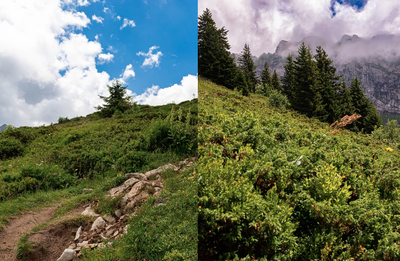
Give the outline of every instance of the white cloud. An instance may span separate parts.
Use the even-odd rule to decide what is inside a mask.
[[[69,118],[94,112],[93,107],[102,103],[98,95],[107,95],[108,91],[106,87],[110,76],[105,72],[98,72],[96,68],[96,58],[101,54],[102,50],[100,43],[88,40],[86,36],[73,31],[85,27],[90,23],[90,19],[82,12],[78,12],[70,5],[66,11],[61,8],[65,2],[59,2],[62,0],[21,0],[17,1],[0,1],[0,33],[8,37],[0,37],[0,94],[0,122],[17,126],[25,125],[30,126],[46,124],[57,121],[60,116]]]
[[[183,77],[180,84],[174,84],[173,86],[161,89],[157,86],[153,86],[147,89],[143,94],[139,95],[133,94],[133,99],[138,102],[142,104],[146,104],[155,106],[158,105],[162,105],[175,102],[177,104],[186,100],[190,100],[197,97],[198,89],[198,80],[197,76],[192,75],[188,75]]]
[[[128,64],[130,65],[127,65],[122,75],[122,79],[125,81],[131,77],[133,77],[131,78],[135,77],[135,73],[132,68],[132,64]]]
[[[159,48],[158,46],[152,46],[151,48],[150,46],[148,53],[140,52],[137,53],[138,56],[142,56],[146,57],[142,65],[142,67],[149,66],[150,68],[154,66],[158,67],[160,63],[160,59],[162,55],[163,55],[161,51],[156,52],[158,53],[153,54],[153,51]]]
[[[92,20],[96,21],[98,23],[103,23],[104,18],[96,16],[97,15],[92,15]]]
[[[77,3],[79,6],[87,6],[91,4],[87,1],[89,0],[78,0]]]
[[[217,1],[211,0],[201,0],[199,4],[198,12],[200,16],[205,9],[209,8],[218,27],[225,26],[229,31],[227,36],[232,47],[230,51],[238,53],[242,51],[245,43],[249,44],[253,54],[258,55],[264,52],[274,52],[280,40],[299,41],[308,36],[318,36],[330,41],[339,41],[344,34],[356,34],[361,37],[370,37],[380,34],[400,34],[400,1],[390,1],[368,0],[362,10],[358,10],[348,5],[334,4],[336,15],[332,16],[331,5],[332,0],[308,0],[306,4],[302,1],[294,0],[270,0],[266,1],[258,0],[221,0]]]
[[[124,24],[120,27],[120,31],[121,30],[126,27],[128,26],[135,27],[136,25],[134,21],[132,20],[130,20],[126,18],[124,18],[123,23]]]
[[[109,8],[105,7],[104,6],[103,12],[106,13],[111,13],[111,10]]]
[[[110,53],[105,54],[103,53],[102,53],[98,55],[99,63],[102,64],[106,62],[108,62],[112,61],[112,60],[114,57],[114,55]]]
[[[117,18],[117,20],[121,20],[121,17],[119,15],[115,18]]]

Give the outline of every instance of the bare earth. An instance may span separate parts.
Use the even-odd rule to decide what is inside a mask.
[[[36,226],[49,221],[52,219],[56,210],[60,206],[58,204],[51,207],[45,208],[37,212],[27,212],[15,217],[10,218],[10,223],[5,226],[4,230],[0,232],[0,260],[5,261],[17,261],[16,256],[16,246],[20,238],[32,230]],[[67,219],[70,219],[77,216],[84,210],[84,206],[80,206],[71,213],[64,217],[60,219],[57,223]],[[60,256],[63,251],[67,246],[60,251],[52,251],[52,249],[47,249],[54,255],[58,255],[56,259]],[[52,260],[50,259],[41,259],[46,257],[44,256],[39,256],[37,260]],[[42,231],[39,231],[29,237],[35,237],[36,234],[42,234]],[[44,230],[52,230],[47,228]]]

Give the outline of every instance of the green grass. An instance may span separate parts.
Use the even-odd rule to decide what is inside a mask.
[[[199,161],[198,165],[199,185],[199,260],[230,260],[244,258],[261,260],[399,260],[400,224],[400,156],[397,143],[389,148],[386,143],[369,135],[356,134],[343,129],[333,136],[328,125],[290,110],[281,110],[271,106],[265,97],[257,95],[245,97],[200,78],[199,83]]]

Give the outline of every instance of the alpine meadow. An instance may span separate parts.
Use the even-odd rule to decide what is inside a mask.
[[[337,75],[333,62],[321,46],[317,47],[315,56],[310,48],[303,43],[296,54],[287,56],[284,76],[278,77],[276,71],[271,74],[267,62],[260,77],[256,75],[249,44],[245,45],[242,53],[237,60],[230,56],[227,29],[217,28],[210,10],[206,9],[199,17],[199,99],[198,160],[199,204],[198,208],[199,260],[400,260],[399,240],[400,214],[400,132],[396,121],[389,121],[385,127],[374,105],[364,94],[360,80],[355,76],[350,87]]]

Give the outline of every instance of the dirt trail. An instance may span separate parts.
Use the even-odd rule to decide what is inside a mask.
[[[32,211],[24,213],[19,216],[11,217],[10,219],[10,223],[5,226],[3,231],[0,232],[0,260],[5,261],[16,261],[16,246],[19,240],[24,234],[29,232],[35,227],[40,224],[50,221],[53,217],[56,210],[61,204],[56,204],[56,205],[49,207],[43,209],[38,212],[34,212]],[[76,216],[84,210],[84,206],[80,206],[71,213],[61,218],[58,222],[71,218]]]

